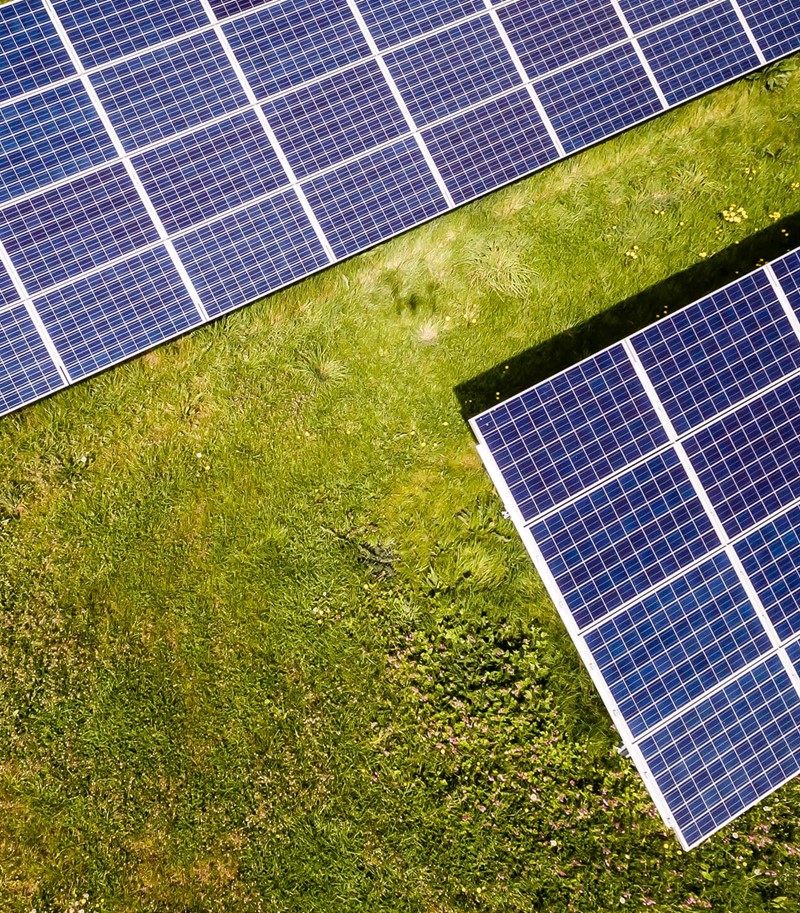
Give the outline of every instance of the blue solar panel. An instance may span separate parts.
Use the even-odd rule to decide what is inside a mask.
[[[547,381],[476,419],[477,426],[490,449],[519,510],[526,522],[667,443],[668,438],[622,346],[617,345]]]
[[[288,178],[271,145],[261,123],[251,110],[230,119],[196,131],[149,151],[133,159],[146,191],[169,233],[180,231],[271,191],[288,182]]]
[[[772,790],[800,772],[800,698],[779,658],[775,654],[684,713],[640,743],[641,750],[687,844],[691,846],[727,822]]]
[[[682,434],[800,367],[800,342],[764,272],[759,271],[655,324],[632,338],[633,345],[677,433]]]
[[[54,7],[66,29],[68,36],[86,67],[96,66],[188,32],[208,23],[208,19],[199,3],[192,0],[54,0]]]
[[[742,0],[740,6],[750,26],[759,45],[768,61],[775,60],[797,50],[800,43],[800,6],[796,0]]]
[[[615,615],[587,634],[585,640],[633,736],[638,737],[751,662],[770,650],[771,642],[728,557],[723,553],[700,564],[632,606]]]
[[[354,16],[345,3],[334,0],[286,0],[259,10],[249,15],[225,24],[224,31],[256,96],[262,98],[288,89],[296,85],[369,56],[369,47]]]
[[[221,45],[213,34],[202,33],[100,71],[92,76],[92,82],[122,143],[129,152],[247,105],[247,97],[230,64],[224,56]]]
[[[581,62],[553,76],[546,77],[536,86],[539,96],[565,149],[569,153],[589,145],[662,110],[658,97],[643,67],[631,46],[626,44]]]
[[[619,0],[622,11],[633,31],[637,34],[687,14],[705,5],[704,0]]]
[[[672,450],[667,450],[636,466],[533,524],[530,530],[578,627],[582,629],[702,557],[719,544],[719,539],[683,467]]]
[[[251,10],[255,7],[263,5],[264,0],[211,0],[210,4],[216,16],[220,18],[234,15]]]
[[[528,91],[523,89],[473,109],[425,131],[423,137],[454,201],[462,203],[517,178],[558,158],[558,153],[540,116],[536,111]]]
[[[78,84],[65,84],[0,108],[0,203],[44,187],[49,184],[103,163],[115,155],[114,147],[84,89]]]
[[[521,78],[491,19],[487,16],[469,21],[400,49],[386,56],[386,62],[417,125],[426,124],[445,117],[521,84]]]
[[[749,529],[800,496],[800,377],[795,377],[748,403],[685,440],[684,445],[699,478],[729,536],[733,537]]]
[[[119,163],[48,190],[37,196],[0,210],[0,237],[29,293],[33,294],[133,251],[138,248],[158,241],[159,236],[123,164]]]
[[[0,409],[5,412],[42,397],[62,387],[64,383],[49,355],[42,340],[24,306],[18,306],[0,313]]]
[[[726,3],[699,12],[682,21],[668,25],[639,39],[641,47],[669,103],[676,104],[757,67],[759,63],[758,57],[734,10]]]
[[[12,280],[2,263],[0,263],[0,306],[13,303],[20,299],[20,297]]]
[[[794,251],[782,258],[772,263],[772,268],[795,313],[800,317],[800,252]]]
[[[311,181],[304,188],[308,198],[337,258],[343,258],[415,225],[444,211],[447,205],[419,148],[413,139],[406,139],[371,154]]]
[[[293,190],[278,195],[176,239],[176,247],[211,317],[253,301],[266,293],[324,266],[328,262],[319,241]]]
[[[539,76],[576,61],[582,57],[600,50],[626,37],[625,29],[612,4],[606,0],[520,0],[498,10],[498,15],[512,42],[529,77]]]
[[[48,293],[36,300],[36,307],[70,375],[77,380],[200,324],[200,316],[171,260],[163,248],[157,248],[131,257],[127,260]]]
[[[485,8],[481,0],[412,0],[355,0],[379,48],[383,49],[408,40],[453,22],[469,14],[477,12]]]
[[[40,0],[19,0],[18,3],[0,5],[0,102],[74,74],[75,70],[69,56]]]
[[[760,527],[736,544],[735,549],[781,641],[800,634],[800,507],[793,508]]]
[[[376,62],[370,61],[264,104],[263,109],[284,151],[298,178],[305,177],[396,137],[407,130],[406,122]]]

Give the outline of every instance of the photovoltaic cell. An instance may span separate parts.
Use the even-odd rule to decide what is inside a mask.
[[[269,142],[266,132],[254,112],[248,111],[230,119],[196,131],[134,157],[133,162],[145,188],[167,230],[174,233],[206,220],[288,183],[288,177]]]
[[[214,34],[202,33],[92,74],[92,82],[125,149],[130,152],[247,105],[247,97]]]
[[[93,67],[180,35],[206,24],[208,20],[200,4],[191,0],[54,0],[54,6],[84,66]]]
[[[684,446],[707,494],[729,536],[733,537],[749,529],[800,496],[800,377],[796,377],[744,405],[686,439]]]
[[[800,44],[800,6],[796,0],[742,0],[740,6],[767,60],[772,61],[796,50]]]
[[[115,150],[86,92],[80,84],[69,83],[0,107],[0,204],[14,197],[32,192],[79,172],[102,164],[115,155]]]
[[[423,132],[423,137],[455,203],[462,203],[557,159],[558,153],[527,91],[523,89],[473,109]]]
[[[782,258],[772,263],[772,268],[795,313],[800,317],[800,252],[794,251]]]
[[[677,433],[684,433],[800,367],[800,342],[764,272],[759,271],[634,335],[631,341]]]
[[[600,50],[626,37],[626,32],[618,15],[609,0],[520,0],[498,10],[498,15],[510,38],[529,77],[534,78],[576,61],[582,57]]]
[[[669,103],[674,105],[746,72],[758,66],[758,58],[733,8],[727,2],[699,12],[679,22],[668,25],[641,38],[640,45]]]
[[[580,630],[702,557],[720,542],[705,511],[675,453],[669,450],[652,457],[531,525],[530,530]]]
[[[417,125],[422,125],[445,117],[521,84],[521,78],[491,19],[487,16],[460,24],[445,32],[419,40],[386,56],[390,71]]]
[[[11,304],[19,300],[20,296],[17,292],[15,286],[3,264],[0,262],[0,306]]]
[[[773,655],[681,715],[640,743],[643,755],[687,842],[690,846],[734,817],[774,788],[800,772],[800,698],[778,656]]]
[[[64,382],[55,367],[33,323],[24,306],[18,306],[0,313],[0,407],[5,411],[10,411],[26,403],[42,397],[64,386]]]
[[[633,736],[639,737],[677,711],[771,649],[771,642],[728,557],[723,553],[702,563],[587,633],[585,640]]]
[[[402,114],[376,62],[370,61],[353,69],[335,75],[264,104],[263,109],[297,177],[302,178],[363,152],[369,148],[397,137],[408,129]]]
[[[669,441],[622,346],[617,345],[553,378],[477,418],[476,422],[524,519],[528,521],[635,461]]]
[[[260,298],[265,294],[325,265],[327,260],[320,243],[295,193],[291,189],[176,239],[176,249],[211,317]]]
[[[546,77],[537,85],[537,92],[566,151],[573,152],[660,111],[662,107],[643,67],[631,46],[625,44],[591,59],[582,61],[555,75]]]
[[[255,7],[263,5],[264,0],[211,0],[211,6],[217,17],[222,18],[251,10]]]
[[[28,291],[32,295],[58,283],[125,255],[140,247],[158,241],[158,233],[123,165],[118,163],[105,169],[48,190],[37,196],[0,209],[0,237]]]
[[[635,34],[657,26],[687,14],[705,5],[704,0],[619,0],[622,11]]]
[[[19,0],[18,3],[0,5],[0,102],[72,75],[76,72],[67,52],[40,0]]]
[[[183,332],[200,323],[200,317],[176,269],[163,246],[131,257],[127,260],[46,294],[36,300],[36,307],[60,355],[73,379],[78,379]]]
[[[440,27],[451,23],[469,14],[477,12],[485,8],[481,0],[416,0],[412,3],[407,0],[356,0],[363,17],[379,48],[384,49],[416,37]]]
[[[262,98],[291,88],[296,85],[369,56],[370,50],[355,18],[346,4],[335,0],[287,0],[255,11],[250,15],[226,23],[224,31],[256,96]]]
[[[779,637],[783,641],[800,634],[800,507],[795,507],[761,526],[735,545],[735,549]]]
[[[343,258],[444,211],[447,205],[417,144],[413,139],[404,139],[393,145],[377,151],[312,180],[303,187],[337,258]]]

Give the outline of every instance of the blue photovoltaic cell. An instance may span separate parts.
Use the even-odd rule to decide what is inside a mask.
[[[211,0],[210,4],[215,14],[219,18],[236,15],[238,13],[249,11],[255,7],[263,5],[266,0]]]
[[[800,772],[800,699],[779,657],[775,654],[684,713],[640,743],[642,753],[688,845],[694,845],[759,799]]]
[[[247,97],[217,38],[212,34],[202,33],[121,63],[92,75],[92,81],[114,127],[127,151],[134,150],[247,105]]]
[[[476,423],[502,474],[505,482],[526,522],[668,442],[668,438],[622,346],[618,344],[479,416]]]
[[[159,246],[45,295],[36,301],[36,307],[60,355],[73,379],[77,380],[102,368],[136,354],[156,344],[198,325],[200,317],[183,282],[164,248]]]
[[[787,512],[761,526],[734,546],[781,641],[800,634],[800,507],[794,507]]]
[[[0,237],[29,293],[33,295],[51,286],[127,254],[140,247],[158,241],[159,235],[122,162],[49,190],[37,196],[0,210]]]
[[[415,140],[410,138],[365,156],[340,168],[312,180],[304,186],[308,198],[337,258],[343,258],[443,212],[447,205]]]
[[[363,17],[379,48],[383,49],[414,38],[485,8],[481,0],[406,0],[356,0]]]
[[[132,160],[147,192],[168,232],[173,233],[222,213],[288,183],[288,178],[272,147],[262,124],[251,110],[230,119],[199,130],[148,151]]]
[[[759,60],[735,12],[729,4],[725,3],[697,13],[682,21],[668,25],[640,39],[640,45],[670,105],[677,104],[699,93],[719,85],[758,66]]]
[[[346,4],[335,0],[285,0],[228,23],[224,26],[224,31],[256,96],[263,98],[357,61],[370,55],[370,50],[355,18]]]
[[[208,18],[198,0],[54,0],[54,7],[84,65],[88,68],[137,51],[208,24]]]
[[[761,270],[655,324],[630,339],[677,433],[682,434],[800,367],[800,343],[766,275]]]
[[[40,0],[18,0],[17,3],[0,5],[0,102],[76,73],[67,52]]]
[[[176,248],[211,318],[252,301],[271,291],[326,265],[328,260],[295,192],[291,190],[268,199],[174,240]]]
[[[795,313],[800,317],[800,252],[794,251],[771,264],[774,272]]]
[[[625,38],[626,34],[624,27],[612,4],[606,0],[520,0],[498,10],[498,15],[510,38],[529,77],[533,78],[568,64]]]
[[[0,263],[0,305],[5,305],[10,304],[20,299],[20,295],[17,292],[14,283],[2,263]]]
[[[537,92],[567,153],[575,151],[660,111],[662,107],[645,71],[631,45],[625,44],[589,60],[583,61],[556,75],[545,77],[537,86]]]
[[[578,626],[582,629],[706,554],[720,542],[706,513],[674,451],[668,450],[631,469],[532,525],[531,532]]]
[[[772,61],[796,50],[800,44],[800,4],[795,0],[742,0],[740,6],[767,60]]]
[[[422,135],[455,202],[462,203],[517,178],[558,158],[558,153],[526,89],[522,89],[464,113],[424,131]]]
[[[0,313],[0,408],[4,413],[46,395],[63,386],[64,382],[54,365],[24,305]]]
[[[738,409],[684,441],[684,446],[705,490],[729,537],[735,536],[753,526],[800,496],[800,376],[794,378]]]
[[[691,12],[704,5],[704,0],[620,0],[620,6],[634,33],[639,33]]]
[[[631,607],[615,615],[585,636],[585,640],[634,738],[639,737],[664,719],[771,649],[771,642],[728,557],[722,553],[692,569]]]
[[[298,178],[305,177],[360,153],[375,145],[397,137],[409,129],[376,61],[369,61],[351,70],[340,73],[264,104],[263,108],[281,146]]]
[[[51,183],[98,165],[115,156],[114,147],[87,94],[80,84],[71,83],[63,85],[0,108],[0,203],[17,196],[37,190]]]
[[[487,16],[460,24],[445,32],[430,36],[385,56],[385,60],[416,124],[421,125],[440,119],[520,84],[521,78],[491,19]]]

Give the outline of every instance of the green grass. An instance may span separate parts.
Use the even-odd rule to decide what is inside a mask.
[[[11,911],[332,911],[592,911],[651,906],[653,910],[793,910],[800,906],[799,790],[790,784],[696,852],[684,854],[660,822],[631,763],[617,755],[611,724],[481,466],[462,415],[646,323],[800,241],[800,77],[770,92],[763,76],[723,89],[315,277],[213,325],[0,422],[0,909]],[[719,213],[732,205],[745,207],[747,220],[728,224]]]

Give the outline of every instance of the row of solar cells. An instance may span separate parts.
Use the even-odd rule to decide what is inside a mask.
[[[800,325],[789,316],[800,314],[800,254],[795,252],[633,336],[630,341],[724,530],[720,536],[635,371],[625,343],[615,346],[477,417],[474,424],[490,451],[574,621],[574,634],[588,649],[618,711],[614,718],[648,764],[687,845],[692,845],[800,769],[800,697],[774,647],[787,644],[796,662],[800,651],[800,579]],[[775,632],[768,633],[741,578],[741,568]],[[781,300],[769,275],[771,268],[787,302]]]
[[[329,257],[215,34],[206,31],[180,36],[209,22],[199,3],[59,2],[54,5],[86,67],[108,64],[89,76],[209,315],[214,317],[327,265]],[[74,381],[196,325],[203,320],[159,238],[158,232],[80,80],[41,90],[44,82],[69,76],[72,64],[46,11],[38,0],[20,0],[0,10],[1,91],[34,93],[0,103],[0,239]],[[253,4],[222,4],[218,14],[239,14],[223,26],[243,70],[263,103],[262,109],[337,260],[445,211],[449,205],[382,74],[349,7],[329,0],[288,0],[248,11]],[[406,39],[414,42],[384,56],[406,103],[422,130],[420,135],[456,203],[463,202],[557,159],[558,152],[489,15],[477,2],[421,2],[360,4],[381,47]],[[500,16],[566,151],[573,151],[656,113],[663,107],[610,2],[586,0],[556,6],[549,0],[520,0],[497,7]],[[636,0],[625,7],[636,28],[658,27],[640,40],[670,102],[676,102],[755,67],[759,62],[730,0],[691,13],[694,3]],[[744,6],[768,56],[778,56],[798,43],[797,17],[784,20],[775,4],[750,2]],[[41,395],[42,378],[19,373],[31,356],[21,352],[18,371],[0,386],[2,412]],[[11,305],[21,294],[7,276],[0,276],[0,297]],[[149,43],[171,39],[173,43],[142,53]],[[116,64],[112,57],[133,51],[139,55]],[[444,29],[436,35],[413,40],[431,27]],[[661,27],[674,14],[685,19]],[[164,286],[163,298],[149,291]]]

